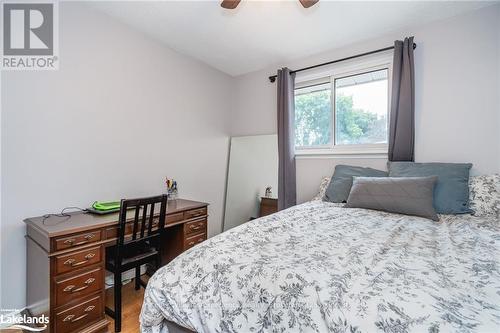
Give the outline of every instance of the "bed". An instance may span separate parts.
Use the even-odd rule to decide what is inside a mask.
[[[161,333],[181,331],[212,332],[497,332],[500,328],[500,224],[497,218],[481,218],[468,215],[443,215],[439,222],[417,217],[356,208],[343,208],[339,205],[321,201],[311,201],[263,218],[257,219],[218,235],[187,251],[156,272],[148,283],[140,318],[142,333]]]

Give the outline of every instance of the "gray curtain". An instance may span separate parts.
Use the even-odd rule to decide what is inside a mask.
[[[277,114],[278,126],[278,151],[279,157],[278,180],[278,211],[296,205],[296,175],[294,145],[294,88],[295,74],[290,72],[289,68],[283,68],[277,72],[277,106],[278,110]]]
[[[414,64],[413,37],[403,39],[405,41],[395,41],[394,49],[392,89],[389,135],[389,146],[388,157],[389,161],[414,161],[415,122],[414,117],[415,102],[414,89]]]

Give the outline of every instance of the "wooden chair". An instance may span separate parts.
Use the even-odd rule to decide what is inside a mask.
[[[146,283],[140,279],[140,267],[145,264],[154,262],[158,269],[161,265],[161,235],[164,231],[167,203],[167,195],[158,196],[145,198],[122,200],[120,210],[117,242],[115,246],[106,248],[106,269],[114,274],[114,311],[107,307],[104,311],[115,320],[115,332],[121,332],[121,327],[122,303],[121,299],[122,277],[122,273],[131,269],[135,268],[135,289],[139,290],[141,286],[146,287]],[[157,224],[154,215],[155,204],[160,204],[159,217]],[[132,221],[127,221],[127,211],[130,209],[135,209],[134,216]],[[132,233],[126,237],[126,232],[132,226]]]

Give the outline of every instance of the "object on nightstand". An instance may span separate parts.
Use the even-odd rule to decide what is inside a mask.
[[[169,179],[167,176],[166,180],[167,192],[169,201],[170,200],[176,200],[178,197],[178,191],[177,182],[173,179]]]
[[[267,188],[266,186],[265,193],[265,197],[267,198],[271,198],[272,196],[272,188],[273,187],[269,186]]]
[[[278,199],[276,198],[261,197],[260,208],[260,217],[272,214],[277,212],[278,210]]]

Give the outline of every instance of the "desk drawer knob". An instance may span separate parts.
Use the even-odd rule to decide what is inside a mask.
[[[69,286],[65,287],[63,291],[66,292],[71,292],[71,289],[72,291],[74,287],[75,289],[75,285],[67,285]]]
[[[190,228],[192,230],[197,230],[201,229],[202,225],[191,225]]]
[[[73,318],[75,318],[75,315],[71,314],[73,315],[69,315],[64,318],[63,321],[64,322],[72,321]]]
[[[76,261],[75,259],[69,259],[65,261],[64,264],[65,265],[70,265],[70,266],[74,264]]]

